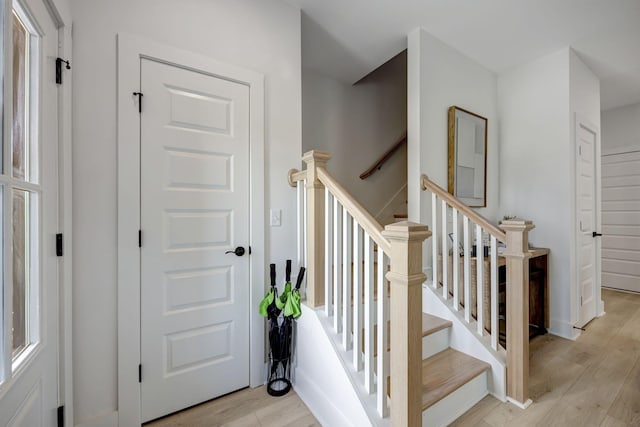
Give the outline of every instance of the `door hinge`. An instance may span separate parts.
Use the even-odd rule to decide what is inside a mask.
[[[60,427],[64,427],[64,406],[59,406],[57,409],[57,426]]]
[[[56,256],[61,257],[63,256],[63,235],[62,233],[58,233],[57,235],[56,233]]]
[[[143,231],[139,230],[138,235],[138,244],[141,249],[142,246],[142,232]]]
[[[139,92],[133,92],[134,97],[135,96],[138,96],[138,105],[139,113],[143,112],[142,111],[142,97],[144,96],[143,93]]]
[[[143,365],[139,364],[138,373],[138,378],[140,384],[142,381],[142,366]]]
[[[69,70],[71,69],[69,60],[63,60],[63,59],[59,57],[57,58],[56,59],[56,84],[59,84],[58,85],[62,84],[62,64],[65,63],[66,65],[66,69]]]
[[[580,304],[582,307],[583,303],[583,298],[581,295],[580,300]]]

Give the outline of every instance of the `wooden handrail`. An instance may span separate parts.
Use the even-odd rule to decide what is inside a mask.
[[[428,190],[445,200],[449,205],[455,208],[491,234],[499,241],[506,243],[506,233],[492,224],[484,217],[465,205],[452,195],[437,184],[429,179],[426,175],[422,174],[420,181],[422,190]]]
[[[388,161],[391,157],[401,146],[407,142],[407,136],[406,131],[401,138],[386,152],[369,168],[358,177],[363,180],[367,178],[373,174],[382,167],[382,165]]]
[[[288,172],[288,181],[290,186],[292,187],[296,187],[296,183],[305,179],[306,179],[307,174],[306,170],[301,171],[296,169],[290,169]]]
[[[376,243],[380,247],[384,253],[389,254],[391,249],[390,243],[382,234],[383,228],[381,224],[361,205],[323,168],[317,168],[317,176],[319,180],[341,204],[358,223],[362,228]]]

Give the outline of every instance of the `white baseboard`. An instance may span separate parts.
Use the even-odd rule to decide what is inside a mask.
[[[118,427],[118,411],[113,411],[113,412],[84,421],[74,425],[77,427]]]
[[[548,331],[550,334],[558,336],[567,339],[576,341],[581,332],[581,330],[573,328],[572,324],[568,322],[555,319],[550,319],[550,326]]]

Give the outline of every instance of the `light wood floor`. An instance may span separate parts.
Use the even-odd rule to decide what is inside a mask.
[[[240,427],[311,427],[320,425],[305,405],[293,390],[283,397],[271,397],[264,386],[253,389],[246,389],[199,405],[173,415],[145,424],[145,427],[210,427],[217,426]]]
[[[501,427],[506,426],[580,427],[593,426],[609,427],[640,426],[640,295],[603,290],[606,315],[591,322],[576,342],[548,335],[538,337],[530,342],[530,392],[534,403],[526,410],[521,410],[513,405],[501,402],[492,397],[486,397],[458,420],[453,426]],[[264,386],[256,389],[248,389],[217,399],[146,425],[152,427],[187,426],[191,427],[228,426],[290,426],[303,427],[320,425],[293,390],[286,397],[274,398],[268,395]]]
[[[509,404],[500,402],[492,397],[486,397],[452,425],[457,426],[497,427],[508,426],[542,426],[547,427],[600,426],[605,427],[640,426],[640,295],[603,290],[606,315],[591,322],[576,342],[549,335],[534,338],[530,344],[530,393],[534,402],[526,411]]]

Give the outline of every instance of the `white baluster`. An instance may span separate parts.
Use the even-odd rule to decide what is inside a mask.
[[[469,229],[469,220],[467,216],[463,214],[463,228],[464,262],[464,303],[465,309],[464,316],[467,323],[469,323],[471,318],[471,306],[470,283],[470,276],[471,271],[470,267],[471,255],[470,236]]]
[[[332,275],[333,265],[332,258],[333,244],[332,209],[333,197],[328,189],[325,187],[325,313],[329,318],[333,312],[333,290]]]
[[[447,205],[446,201],[442,200],[442,234],[441,238],[442,242],[442,267],[443,289],[443,297],[447,300],[449,299],[448,286],[448,247],[447,242],[448,238],[447,231]]]
[[[304,193],[304,180],[302,180],[297,182],[297,199],[296,203],[297,211],[297,259],[299,267],[305,265],[304,260],[305,243],[304,240],[306,225],[305,226],[306,218],[304,207],[304,201],[306,197]]]
[[[454,311],[458,311],[460,299],[459,298],[459,258],[458,235],[458,212],[456,208],[452,208],[452,222],[453,244],[452,256],[453,272],[453,280],[452,284],[453,288],[453,307]]]
[[[389,316],[387,280],[385,276],[388,261],[380,247],[378,249],[377,260],[378,264],[377,269],[377,285],[378,289],[377,316],[378,325],[377,332],[377,398],[376,398],[378,414],[383,418],[389,416],[389,410],[387,402],[387,380],[389,373],[389,355],[387,351],[388,336],[387,331],[387,324]]]
[[[362,285],[362,241],[363,231],[358,222],[354,218],[353,223],[353,339],[353,362],[354,368],[357,372],[362,369],[362,337],[361,333],[363,324]]]
[[[432,284],[435,289],[438,285],[438,248],[437,229],[438,231],[437,222],[437,197],[435,193],[432,193],[432,218],[431,229],[436,233],[431,237],[432,249]]]
[[[497,245],[496,237],[492,235],[491,238],[491,344],[493,349],[497,351],[499,333],[498,318],[498,268]]]
[[[342,330],[344,351],[351,350],[351,339],[352,325],[351,318],[352,314],[351,305],[351,293],[352,285],[351,280],[352,276],[351,272],[352,268],[352,249],[351,245],[352,231],[352,219],[345,208],[343,211],[343,293],[343,326]]]
[[[372,393],[374,388],[374,324],[375,320],[374,291],[374,245],[369,235],[365,232],[364,237],[364,369],[365,389],[367,393]]]
[[[307,234],[308,230],[307,217],[308,219],[307,210],[307,198],[306,179],[304,180],[303,201],[303,216],[304,220],[303,235],[304,236],[303,241],[303,256],[304,266],[308,266]]]
[[[342,262],[343,235],[342,226],[342,207],[336,199],[333,208],[334,225],[333,232],[333,246],[335,265],[333,273],[334,297],[334,328],[336,333],[340,333],[342,329],[342,279],[343,281],[342,272],[343,265]]]
[[[476,284],[477,298],[477,333],[482,336],[484,328],[483,311],[483,277],[484,257],[484,253],[482,237],[482,230],[481,226],[476,224],[476,254],[477,276]]]

